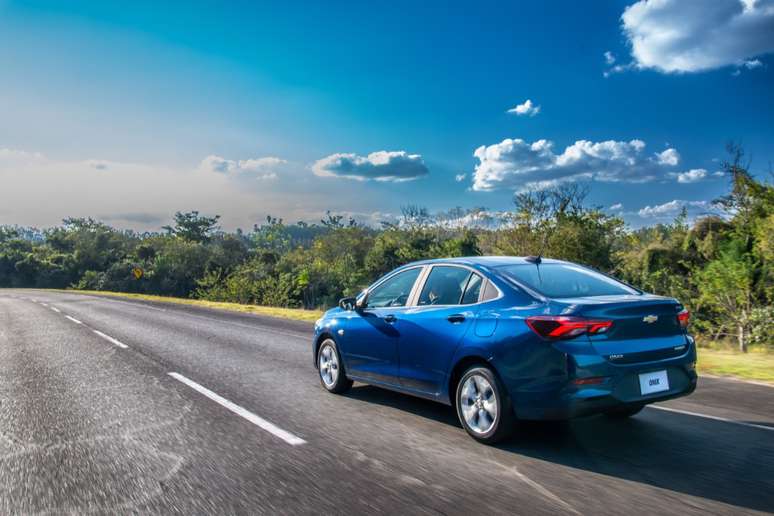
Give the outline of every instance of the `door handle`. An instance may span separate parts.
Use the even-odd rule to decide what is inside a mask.
[[[389,315],[384,316],[384,321],[388,323],[393,323],[397,321],[397,317],[396,316],[392,314],[387,314]]]
[[[463,322],[465,320],[465,316],[462,314],[455,314],[447,317],[447,320],[452,323],[455,324]]]

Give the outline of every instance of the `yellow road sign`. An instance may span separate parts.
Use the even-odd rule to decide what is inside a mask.
[[[132,272],[134,276],[137,280],[141,279],[144,273],[142,269],[138,267],[134,267],[132,271]]]

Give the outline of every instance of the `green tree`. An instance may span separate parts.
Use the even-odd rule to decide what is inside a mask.
[[[720,322],[719,332],[726,329],[736,336],[739,350],[746,353],[750,336],[751,324],[751,317],[754,306],[753,293],[753,281],[754,267],[750,256],[744,252],[742,246],[738,244],[723,251],[719,258],[710,262],[698,275],[698,287],[700,295],[700,303],[704,306],[714,309],[718,315]]]
[[[174,216],[174,226],[165,226],[162,228],[170,234],[180,238],[189,242],[204,243],[208,242],[212,236],[219,228],[218,223],[220,216],[209,217],[200,215],[198,211],[182,212],[177,211]]]

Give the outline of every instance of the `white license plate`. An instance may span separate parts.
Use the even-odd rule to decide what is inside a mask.
[[[644,395],[669,390],[669,385],[667,373],[666,370],[649,373],[644,373],[639,375],[641,394]]]

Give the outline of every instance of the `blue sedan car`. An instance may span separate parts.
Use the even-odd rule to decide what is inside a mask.
[[[639,412],[646,404],[690,394],[697,384],[695,340],[686,332],[690,313],[675,299],[647,294],[613,278],[577,264],[538,257],[473,257],[412,262],[389,273],[354,298],[346,298],[316,322],[313,349],[315,362],[323,388],[341,394],[358,381],[453,405],[466,432],[481,442],[494,443],[508,436],[517,420],[538,419],[563,419],[598,413],[624,418]]]

